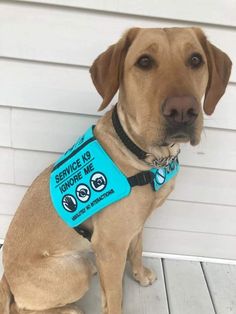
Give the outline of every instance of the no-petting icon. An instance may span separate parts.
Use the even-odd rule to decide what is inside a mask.
[[[77,202],[76,200],[72,195],[68,194],[64,196],[62,200],[62,204],[65,209],[70,212],[74,212],[77,208]]]

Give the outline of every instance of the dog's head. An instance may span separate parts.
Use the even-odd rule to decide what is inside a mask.
[[[185,142],[190,141],[193,146],[199,143],[203,122],[203,115],[201,107],[201,101],[204,97],[203,109],[208,116],[213,113],[216,105],[225,91],[231,71],[231,61],[227,55],[208,41],[202,31],[197,28],[144,29],[132,28],[115,44],[111,46],[96,59],[90,69],[91,75],[96,88],[103,99],[100,110],[106,108],[119,88],[119,100],[129,129],[134,138],[138,138],[140,141],[152,146],[169,144],[175,142]]]

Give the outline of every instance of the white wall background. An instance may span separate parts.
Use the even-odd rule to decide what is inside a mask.
[[[35,176],[50,163],[54,161],[60,153],[66,150],[87,127],[97,119],[100,100],[91,82],[88,71],[89,66],[99,53],[118,39],[125,29],[135,26],[152,27],[190,26],[197,25],[203,28],[212,42],[229,54],[234,63],[236,63],[236,0],[161,1],[149,0],[144,1],[138,0],[45,0],[29,1],[0,1],[0,170],[0,238],[4,239],[7,228],[23,195]],[[178,179],[176,189],[162,208],[155,212],[147,224],[145,230],[144,251],[230,259],[236,260],[236,71],[234,67],[227,93],[220,103],[214,116],[205,118],[205,128],[201,144],[197,147],[184,146],[180,158],[182,169]]]

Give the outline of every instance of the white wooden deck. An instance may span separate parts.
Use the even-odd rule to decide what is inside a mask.
[[[156,270],[159,279],[152,286],[146,287],[141,287],[131,278],[128,265],[127,266],[126,274],[124,280],[124,314],[236,314],[236,266],[230,265],[207,263],[164,259],[144,258],[145,264]],[[91,289],[79,303],[86,314],[94,314],[101,313],[100,306],[100,295],[97,274],[93,279]],[[2,266],[0,262],[0,276],[2,272]]]

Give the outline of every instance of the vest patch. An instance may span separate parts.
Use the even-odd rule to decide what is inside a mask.
[[[66,224],[73,228],[79,225],[98,212],[109,205],[120,200],[129,195],[131,191],[131,187],[127,178],[116,165],[102,147],[93,134],[93,126],[87,130],[69,150],[58,159],[54,166],[50,176],[50,193],[52,202],[58,214]],[[168,167],[159,169],[153,168],[150,170],[153,174],[154,178],[152,184],[153,189],[157,191],[177,174],[179,170],[179,165],[178,161],[173,161]]]
[[[131,188],[125,175],[121,172],[96,139],[93,134],[92,126],[83,136],[79,138],[75,145],[64,154],[59,159],[55,164],[50,177],[50,192],[52,201],[55,208],[60,217],[71,227],[77,226],[105,207],[129,195]]]

